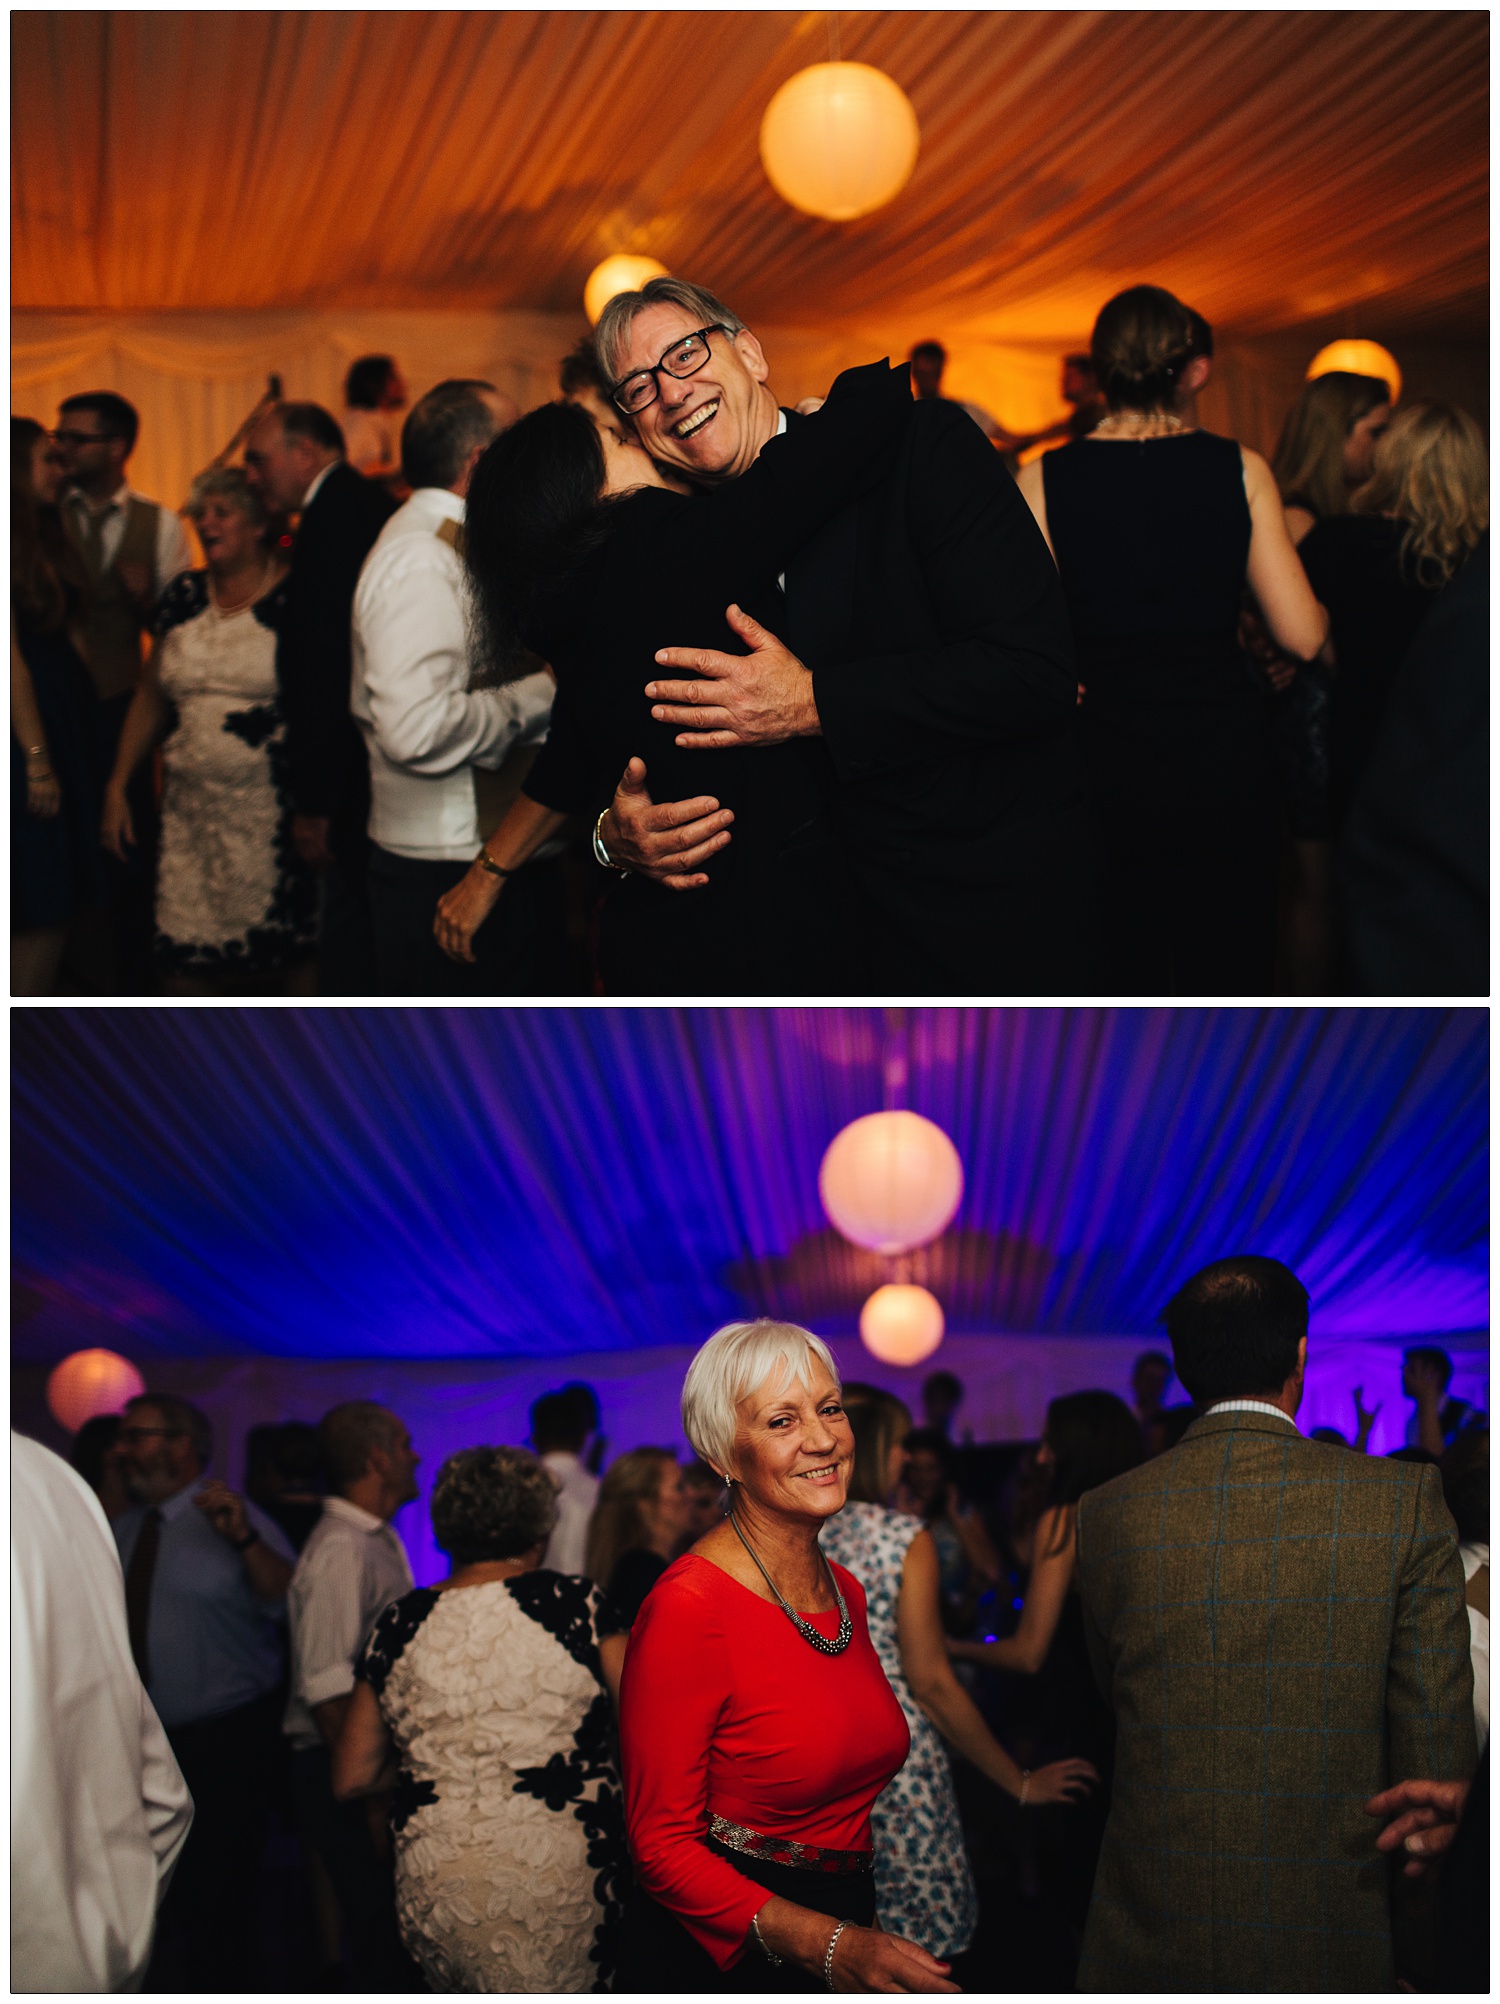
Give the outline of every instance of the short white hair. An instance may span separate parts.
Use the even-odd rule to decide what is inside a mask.
[[[780,1366],[773,1388],[775,1394],[794,1381],[810,1388],[812,1360],[819,1362],[839,1386],[840,1374],[831,1352],[817,1336],[799,1325],[762,1318],[725,1325],[706,1341],[692,1361],[684,1381],[681,1410],[685,1435],[699,1457],[727,1474],[732,1464],[739,1401],[768,1381]]]

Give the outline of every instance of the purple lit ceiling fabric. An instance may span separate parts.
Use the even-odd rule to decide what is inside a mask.
[[[820,1213],[816,1174],[825,1145],[848,1120],[887,1104],[905,1104],[944,1126],[963,1156],[967,1188],[954,1227],[909,1270],[938,1294],[956,1334],[1147,1335],[1172,1288],[1208,1258],[1253,1249],[1290,1262],[1312,1291],[1316,1335],[1348,1338],[1471,1332],[1487,1324],[1487,1019],[1484,1010],[361,1010],[13,1010],[15,1352],[38,1363],[96,1341],[154,1357],[544,1358],[695,1343],[726,1319],[766,1311],[846,1334],[886,1263],[839,1240]]]

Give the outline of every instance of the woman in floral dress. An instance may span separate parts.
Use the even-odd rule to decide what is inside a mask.
[[[885,1506],[900,1480],[911,1415],[891,1394],[878,1393],[848,1410],[855,1436],[855,1464],[846,1506],[820,1533],[824,1552],[860,1580],[867,1597],[870,1636],[910,1728],[911,1749],[907,1762],[879,1797],[872,1812],[878,1913],[881,1925],[948,1961],[968,1948],[977,1923],[977,1901],[944,1740],[1025,1807],[1076,1799],[1097,1779],[1088,1762],[1071,1758],[1028,1773],[1000,1746],[954,1674],[945,1648],[939,1609],[939,1563],[931,1534],[918,1519]]]
[[[397,1908],[403,1941],[435,1990],[540,1994],[606,1989],[612,1973],[628,1869],[620,1788],[613,1761],[611,1704],[626,1646],[623,1633],[599,1641],[599,1594],[587,1581],[538,1567],[556,1512],[555,1490],[541,1462],[521,1449],[474,1448],[452,1456],[439,1473],[431,1507],[434,1535],[454,1567],[442,1587],[414,1591],[390,1605],[373,1629],[333,1762],[333,1787],[340,1800],[393,1788]]]

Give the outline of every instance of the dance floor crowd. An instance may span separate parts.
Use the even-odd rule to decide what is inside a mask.
[[[489,382],[449,379],[412,404],[391,357],[356,363],[340,417],[311,402],[266,403],[237,450],[198,476],[187,504],[201,564],[175,511],[129,487],[137,413],[112,391],[72,395],[55,418],[12,417],[12,984],[18,994],[651,995],[1487,993],[1487,456],[1475,419],[1444,401],[1393,399],[1383,379],[1335,372],[1305,384],[1270,461],[1199,423],[1215,345],[1204,316],[1156,286],[1133,286],[1101,309],[1088,353],[1065,358],[1068,423],[1024,440],[942,391],[942,350],[930,341],[894,370],[874,358],[792,412],[776,404],[774,361],[731,307],[695,285],[664,278],[616,299],[560,368],[560,398],[524,415]]]
[[[1127,1398],[1102,1388],[1055,1397],[1037,1443],[974,1444],[952,1373],[927,1378],[920,1424],[891,1392],[840,1379],[826,1346],[790,1323],[734,1323],[702,1345],[683,1382],[682,1425],[695,1458],[644,1446],[611,1457],[595,1392],[572,1382],[535,1401],[527,1446],[473,1445],[445,1459],[427,1499],[448,1577],[418,1589],[394,1519],[417,1499],[420,1447],[397,1412],[363,1400],[251,1431],[240,1490],[221,1479],[205,1415],[160,1388],[78,1432],[72,1467],[28,1438],[13,1436],[13,1981],[18,1989],[743,1992],[771,1990],[1487,1990],[1488,1418],[1451,1394],[1452,1362],[1432,1347],[1407,1352],[1408,1445],[1369,1454],[1373,1410],[1354,1393],[1352,1437],[1297,1428],[1307,1353],[1307,1294],[1284,1266],[1246,1257],[1192,1275],[1165,1311],[1170,1348],[1138,1358]]]

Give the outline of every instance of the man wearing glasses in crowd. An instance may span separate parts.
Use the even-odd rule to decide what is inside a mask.
[[[112,770],[122,728],[141,669],[142,646],[164,586],[191,565],[190,547],[181,520],[172,510],[129,489],[125,469],[138,437],[139,421],[133,405],[113,392],[99,391],[65,399],[53,440],[67,487],[60,507],[65,531],[80,561],[82,650],[99,699],[98,725],[101,771]],[[129,864],[108,863],[113,922],[85,950],[101,993],[145,986],[151,929],[156,811],[149,770],[142,770],[130,795],[138,845]]]
[[[267,1835],[270,1787],[279,1753],[286,1592],[296,1559],[280,1529],[263,1512],[205,1472],[213,1448],[209,1422],[193,1405],[159,1393],[129,1401],[116,1445],[135,1504],[113,1523],[125,1578],[126,1613],[132,1652],[193,1798],[196,1817],[162,1911],[149,1987],[170,1990],[254,1990],[265,1987],[257,1912],[259,1866]]]
[[[679,744],[715,748],[822,736],[839,786],[850,889],[860,906],[872,958],[859,984],[890,986],[892,955],[905,971],[896,984],[944,994],[1073,992],[1088,985],[1090,938],[1085,787],[1073,736],[1077,689],[1067,614],[1054,564],[1009,474],[959,406],[917,401],[892,475],[826,527],[784,574],[786,617],[777,635],[740,616],[727,621],[749,651],[721,653],[693,634],[663,635],[660,678],[642,691],[655,719],[680,727]],[[769,364],[755,335],[711,293],[665,277],[608,304],[597,327],[597,355],[613,399],[653,457],[706,487],[739,477],[773,436],[809,418],[781,410],[768,386]],[[711,797],[653,804],[646,769],[634,759],[597,833],[609,862],[669,882],[706,864],[728,819]]]

